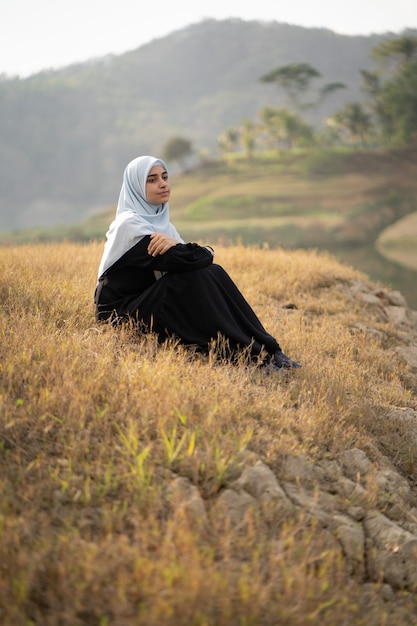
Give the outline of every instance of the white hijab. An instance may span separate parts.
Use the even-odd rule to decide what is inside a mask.
[[[141,156],[131,161],[125,169],[115,217],[108,230],[103,254],[98,272],[98,278],[120,258],[126,252],[139,242],[145,236],[159,231],[184,243],[169,218],[169,206],[168,202],[159,205],[155,205],[148,202],[146,196],[146,183],[149,172],[156,165],[160,165],[166,169],[165,163],[161,160],[151,156]]]

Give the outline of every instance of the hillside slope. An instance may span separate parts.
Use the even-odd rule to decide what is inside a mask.
[[[415,451],[417,436],[417,316],[398,293],[369,281],[367,277],[324,254],[238,247],[216,248],[216,259],[230,273],[267,328],[304,367],[291,375],[267,374],[243,361],[237,366],[195,357],[174,344],[159,345],[151,338],[95,325],[92,298],[102,244],[58,244],[0,248],[0,320],[1,476],[0,609],[3,626],[30,623],[37,626],[154,625],[237,626],[245,624],[302,626],[414,624],[416,620],[417,470]]]
[[[171,219],[185,239],[218,241],[260,245],[295,247],[318,247],[372,245],[382,231],[405,216],[414,212],[417,193],[417,148],[410,147],[385,150],[352,150],[340,149],[316,150],[290,154],[264,153],[249,161],[238,154],[230,155],[227,160],[219,159],[207,161],[184,173],[171,176],[172,194],[170,200]],[[23,229],[12,233],[3,233],[0,242],[6,244],[45,240],[104,238],[107,229],[114,216],[118,190],[110,207],[68,227]]]
[[[412,306],[417,307],[414,271],[386,261],[376,250],[375,244],[384,229],[414,211],[417,194],[417,152],[414,147],[375,151],[335,149],[289,154],[261,154],[249,162],[240,155],[206,162],[184,174],[172,176],[171,217],[184,239],[194,241],[253,244],[275,248],[280,245],[289,248],[316,248],[330,251],[340,259],[403,292]],[[0,244],[9,245],[32,241],[82,240],[103,239],[115,212],[114,203],[108,210],[96,212],[92,217],[71,226],[29,229],[0,235]],[[412,238],[408,258],[412,257],[415,246]]]

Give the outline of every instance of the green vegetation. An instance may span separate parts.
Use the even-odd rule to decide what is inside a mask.
[[[321,77],[320,71],[306,63],[294,63],[273,69],[259,78],[260,83],[273,83],[286,94],[287,108],[267,106],[258,112],[262,124],[252,125],[251,157],[254,153],[256,143],[291,150],[295,147],[318,145],[413,145],[417,134],[417,37],[405,35],[395,39],[387,38],[372,49],[372,55],[381,65],[373,72],[362,68],[360,72],[363,80],[363,90],[366,94],[366,102],[346,102],[342,108],[331,113],[317,129],[302,118],[302,113],[320,105],[325,98],[346,87],[343,83],[337,82],[321,85],[316,103],[302,101],[311,94],[310,82]],[[226,139],[233,139],[233,146],[237,143],[237,136],[227,131],[220,136],[219,144],[223,149],[231,142]],[[241,126],[241,143],[245,153],[247,119]]]
[[[3,626],[195,625],[208,626],[339,624],[375,626],[413,623],[416,613],[415,593],[403,589],[385,601],[370,591],[363,576],[351,571],[327,528],[296,512],[284,523],[278,506],[247,512],[239,525],[232,525],[220,506],[220,496],[252,459],[261,459],[280,477],[287,455],[331,463],[347,448],[358,447],[386,457],[414,481],[417,471],[412,449],[407,449],[408,421],[380,422],[383,407],[415,407],[415,397],[405,383],[405,368],[390,352],[396,341],[395,328],[384,322],[376,322],[366,307],[347,298],[342,286],[364,277],[325,254],[237,247],[217,248],[216,259],[229,271],[270,331],[280,339],[286,351],[306,365],[296,376],[264,376],[255,366],[220,364],[214,358],[200,359],[172,344],[159,347],[152,337],[137,337],[128,328],[117,331],[95,323],[92,299],[102,243],[63,243],[0,248],[0,389],[1,407],[0,430],[0,607]],[[196,491],[204,508],[188,508],[174,486],[179,478]],[[382,343],[352,329],[357,323],[375,326],[386,335]],[[364,512],[373,508],[374,499],[363,502]],[[292,302],[299,308],[282,308]]]

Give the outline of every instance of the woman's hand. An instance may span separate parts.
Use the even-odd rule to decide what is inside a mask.
[[[152,256],[156,256],[162,254],[166,252],[172,247],[180,242],[174,238],[159,232],[157,232],[150,235],[151,240],[148,247],[148,253]]]

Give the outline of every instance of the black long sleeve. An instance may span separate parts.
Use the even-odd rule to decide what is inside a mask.
[[[150,241],[150,236],[146,236],[130,249],[101,276],[96,291],[95,300],[99,310],[105,310],[107,314],[109,304],[112,310],[122,311],[127,309],[131,300],[144,292],[158,281],[155,271],[172,274],[181,274],[205,268],[212,264],[213,256],[209,250],[195,243],[178,244],[170,248],[166,253],[153,257],[147,252]]]
[[[116,271],[121,267],[125,269],[129,267],[144,270],[157,270],[163,272],[185,272],[199,269],[206,267],[212,263],[213,257],[212,253],[206,248],[195,243],[190,243],[184,244],[180,243],[170,248],[166,253],[153,257],[147,252],[150,241],[150,236],[145,236],[142,240],[122,256],[110,269],[107,273],[109,275]]]

